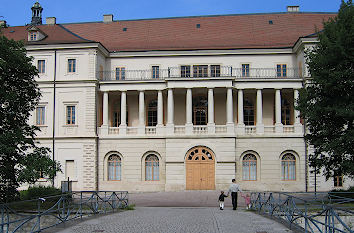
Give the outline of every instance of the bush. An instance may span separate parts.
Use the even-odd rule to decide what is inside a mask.
[[[342,189],[338,189],[332,190],[328,193],[332,195],[339,196],[337,197],[330,197],[333,199],[338,199],[339,197],[346,198],[354,199],[354,186],[350,187],[346,190]],[[353,202],[354,202],[354,201],[350,201]]]
[[[28,200],[37,199],[41,197],[46,197],[51,196],[62,195],[61,190],[53,187],[38,186],[34,186],[29,188],[26,190],[20,191],[20,199],[23,200]]]

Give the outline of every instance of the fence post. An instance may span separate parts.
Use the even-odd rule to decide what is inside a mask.
[[[38,227],[38,231],[40,231],[41,230],[40,225],[40,205],[41,201],[39,198],[37,201],[38,210],[37,217]]]
[[[82,197],[83,199],[82,195],[82,191],[80,191],[80,217],[82,220],[82,200],[83,202]]]

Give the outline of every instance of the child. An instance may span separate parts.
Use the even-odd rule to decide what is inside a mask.
[[[227,197],[229,197],[224,194],[224,191],[221,191],[221,193],[219,197],[219,200],[220,210],[223,210],[224,208],[224,198]]]
[[[249,194],[245,194],[247,195],[245,196],[241,194],[242,197],[244,198],[246,206],[246,209],[250,209],[251,207],[251,199]]]

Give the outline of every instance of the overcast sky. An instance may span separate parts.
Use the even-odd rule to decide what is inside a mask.
[[[113,14],[115,20],[152,18],[205,15],[234,14],[285,12],[288,5],[300,5],[300,11],[307,12],[337,12],[340,6],[341,0],[144,0],[94,0],[41,0],[39,1],[43,8],[43,24],[46,17],[57,17],[57,23],[85,22],[102,21],[104,14]],[[36,2],[33,0],[0,0],[0,20],[6,20],[10,26],[16,26],[28,24],[31,20],[31,6]]]

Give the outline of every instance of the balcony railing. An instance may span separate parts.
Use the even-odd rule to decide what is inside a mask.
[[[179,67],[170,67],[166,69],[159,69],[156,73],[156,70],[149,69],[145,70],[121,70],[118,72],[114,70],[112,71],[101,71],[97,72],[97,76],[100,80],[105,81],[120,81],[143,80],[163,80],[169,78],[225,78],[229,77],[238,78],[298,78],[300,77],[298,68],[290,68],[284,69],[280,72],[275,68],[250,68],[246,70],[241,68],[235,68],[231,66],[218,66],[218,68],[208,66],[208,68],[203,70],[193,70],[193,67],[189,70]]]

